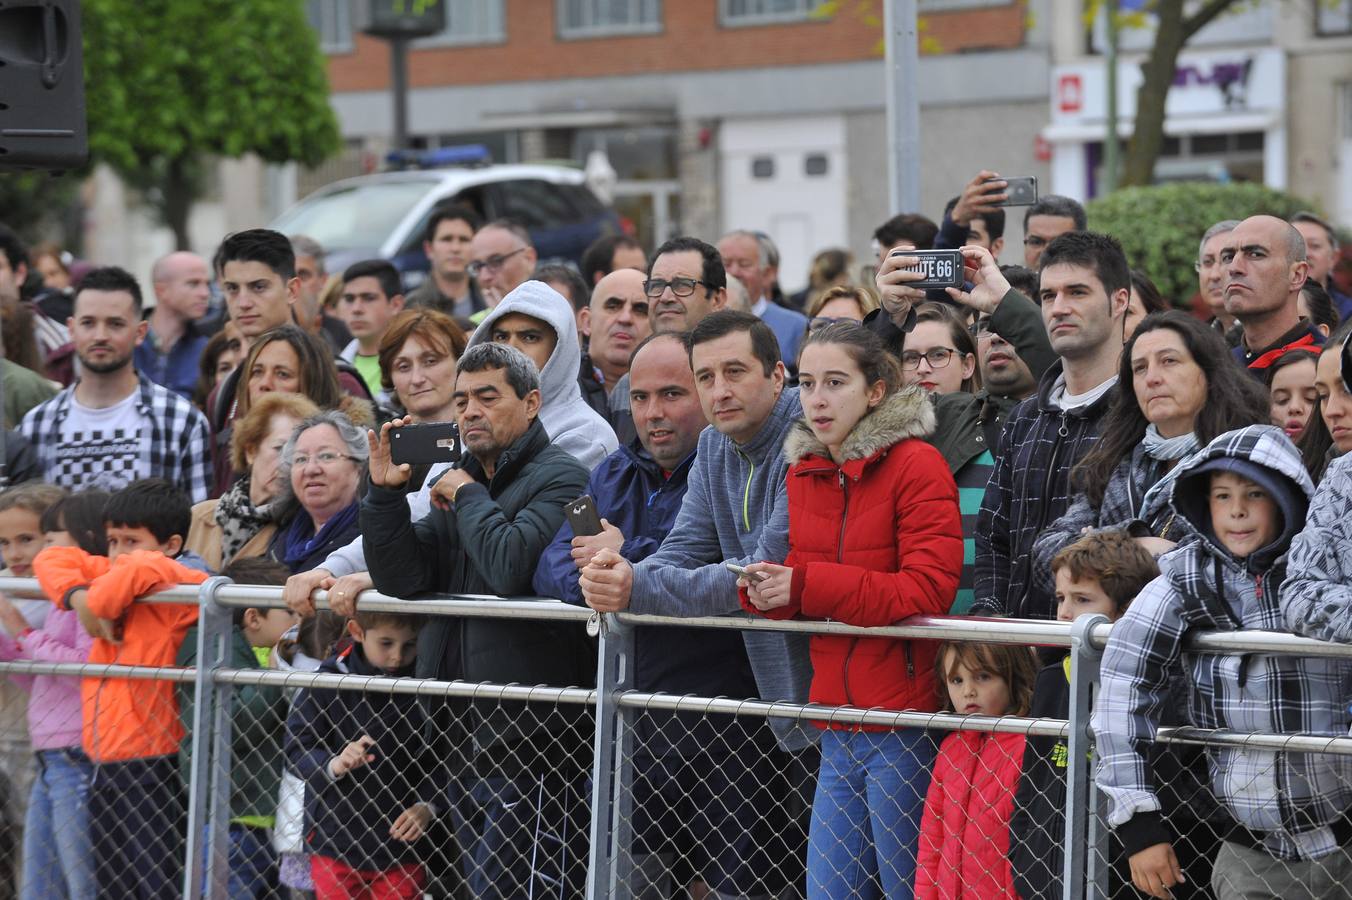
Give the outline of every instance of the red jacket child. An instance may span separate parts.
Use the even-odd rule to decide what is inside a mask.
[[[843,464],[837,465],[804,421],[797,422],[784,444],[788,461],[789,553],[783,565],[793,568],[790,604],[761,614],[777,619],[800,618],[829,619],[859,626],[889,625],[913,615],[946,615],[955,595],[964,555],[957,488],[941,453],[922,439],[934,430],[934,410],[923,390],[908,389],[893,394],[857,423],[842,447]],[[817,635],[810,640],[814,675],[809,696],[814,703],[928,711],[939,709],[934,681],[935,643],[926,641]],[[751,612],[758,612],[742,588],[742,605]]]
[[[1010,840],[1009,825],[1024,752],[1025,735],[961,731],[950,734],[941,744],[926,799],[918,851],[915,900],[998,900],[1002,898],[1017,900],[1008,855]]]

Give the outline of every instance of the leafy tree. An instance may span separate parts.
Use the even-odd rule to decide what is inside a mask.
[[[1299,210],[1317,208],[1303,199],[1256,184],[1179,183],[1149,187],[1125,188],[1089,202],[1087,206],[1089,228],[1115,235],[1121,242],[1130,263],[1148,274],[1165,296],[1181,307],[1198,291],[1194,266],[1201,237],[1207,228],[1218,221],[1267,214],[1286,219]]]
[[[1150,0],[1145,8],[1156,15],[1157,23],[1153,45],[1141,65],[1143,79],[1137,91],[1136,112],[1133,132],[1124,155],[1120,185],[1149,185],[1153,181],[1154,167],[1163,146],[1166,99],[1175,75],[1178,57],[1184,46],[1198,31],[1224,13],[1239,4],[1240,0],[1205,0],[1187,3],[1183,0]]]
[[[193,202],[202,192],[208,156],[238,157],[252,153],[273,164],[294,161],[313,167],[341,146],[336,118],[329,104],[325,62],[301,2],[284,0],[85,0],[83,6],[86,82],[91,156],[108,164],[130,184],[141,189],[174,234],[178,247],[188,247],[187,222]]]

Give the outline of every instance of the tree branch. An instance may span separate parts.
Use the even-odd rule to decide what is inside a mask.
[[[1183,20],[1181,27],[1183,43],[1187,42],[1200,30],[1236,3],[1236,0],[1208,0],[1197,12]]]

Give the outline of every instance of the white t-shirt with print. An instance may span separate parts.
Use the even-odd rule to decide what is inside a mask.
[[[107,408],[95,409],[84,406],[72,395],[68,413],[61,424],[60,439],[55,450],[55,468],[48,473],[50,482],[72,489],[93,488],[114,491],[151,474],[149,455],[149,424],[137,408],[138,392],[134,391],[126,398]]]

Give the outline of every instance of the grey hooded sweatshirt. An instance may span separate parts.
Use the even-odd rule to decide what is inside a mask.
[[[620,446],[611,426],[585,402],[576,377],[582,360],[572,307],[563,296],[543,282],[530,279],[508,293],[498,305],[488,313],[469,340],[469,346],[492,341],[493,324],[507,314],[520,313],[541,320],[556,332],[556,347],[540,373],[542,403],[539,418],[554,445],[574,456],[590,471]]]

